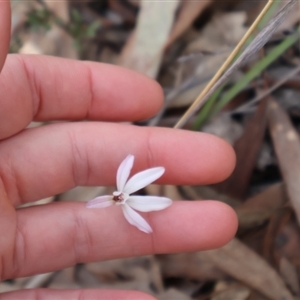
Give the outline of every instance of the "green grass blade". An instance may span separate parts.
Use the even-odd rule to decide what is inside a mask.
[[[296,34],[289,36],[278,45],[271,50],[267,55],[253,66],[251,70],[244,75],[235,85],[226,92],[223,95],[218,103],[214,106],[213,111],[213,115],[219,111],[237,95],[254,79],[271,64],[277,59],[299,39],[299,32]]]

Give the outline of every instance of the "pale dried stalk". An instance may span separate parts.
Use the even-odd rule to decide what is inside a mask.
[[[205,88],[190,107],[173,128],[181,128],[196,109],[200,108],[200,106],[204,104],[208,97],[206,97],[210,91],[212,87],[216,87],[214,86],[221,81],[219,79],[223,73],[230,65],[245,43],[267,12],[268,12],[274,1],[275,0],[269,0],[265,7],[256,19],[252,25],[238,44],[231,54]],[[278,17],[272,25],[276,29],[280,22],[296,1],[291,0],[287,3],[285,7],[286,9],[282,11],[282,15]],[[260,49],[266,41],[260,36],[259,40],[255,39],[252,43],[256,44],[254,48]],[[240,56],[240,64],[250,55],[250,51],[254,52],[251,46],[251,49],[247,48],[245,52],[247,52],[247,55],[244,55],[243,60]],[[268,37],[273,31],[269,25],[268,31],[263,29],[262,33],[266,33]]]

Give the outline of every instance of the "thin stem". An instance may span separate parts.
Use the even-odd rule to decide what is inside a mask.
[[[225,92],[219,102],[215,106],[213,109],[212,115],[218,112],[241,91],[255,78],[279,57],[299,39],[299,32],[293,35],[288,37],[278,45],[269,52],[267,56],[266,56],[255,64],[250,71],[245,74],[232,88]]]

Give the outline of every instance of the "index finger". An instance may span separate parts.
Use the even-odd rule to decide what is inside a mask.
[[[93,62],[85,62],[48,56],[30,55],[9,55],[0,78],[0,139],[8,137],[22,130],[33,120],[38,121],[61,120],[82,120],[133,121],[145,119],[154,115],[162,105],[163,95],[160,85],[153,80],[139,73],[116,66]]]

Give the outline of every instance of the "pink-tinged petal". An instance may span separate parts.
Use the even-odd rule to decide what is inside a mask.
[[[172,200],[168,198],[164,197],[150,196],[130,196],[130,197],[126,202],[129,206],[136,210],[143,212],[158,211],[166,208],[172,204]]]
[[[87,202],[86,205],[87,208],[104,208],[109,206],[115,203],[114,202],[112,199],[112,196],[104,195],[106,196],[103,196],[97,197]]]
[[[132,177],[129,180],[125,185],[124,189],[123,190],[125,193],[130,194],[135,192],[141,189],[150,184],[156,180],[164,174],[165,168],[163,167],[157,167],[149,169],[143,171],[136,174]]]
[[[126,182],[130,174],[134,161],[134,156],[132,155],[128,155],[122,162],[119,167],[117,173],[117,179],[116,177],[117,183],[117,187],[118,191],[122,192],[124,188]]]
[[[136,227],[140,230],[146,233],[150,233],[152,232],[152,228],[150,226],[146,221],[146,220],[130,207],[126,204],[125,204],[121,206],[125,217],[130,224]]]

